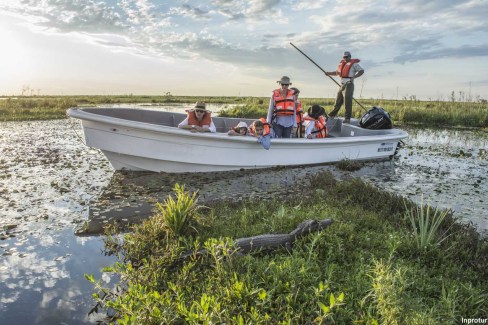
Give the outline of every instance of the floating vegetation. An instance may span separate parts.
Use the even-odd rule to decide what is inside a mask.
[[[340,170],[347,171],[354,171],[358,170],[362,168],[364,164],[363,162],[347,159],[343,159],[336,164],[336,165]]]

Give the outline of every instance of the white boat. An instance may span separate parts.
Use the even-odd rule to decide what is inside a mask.
[[[101,150],[116,170],[124,169],[174,173],[208,171],[219,171],[286,166],[309,165],[337,162],[345,159],[354,160],[370,160],[391,158],[395,154],[400,141],[409,135],[401,129],[372,130],[359,127],[357,120],[352,119],[350,124],[344,124],[342,119],[336,118],[330,119],[327,123],[330,137],[323,139],[303,139],[299,138],[281,139],[271,139],[271,147],[266,151],[255,137],[226,135],[229,128],[236,125],[240,121],[251,123],[251,119],[212,117],[218,133],[194,133],[176,127],[185,118],[186,114],[146,109],[106,108],[71,108],[66,112],[69,116],[82,121],[86,145]]]

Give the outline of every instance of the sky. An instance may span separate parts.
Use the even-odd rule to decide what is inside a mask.
[[[202,1],[108,0],[0,0],[0,95],[155,95],[234,96],[270,96],[281,76],[289,76],[294,86],[300,89],[300,97],[330,98],[335,96],[337,85],[289,43],[294,44],[326,71],[335,71],[344,50],[350,51],[353,58],[358,58],[366,73],[355,81],[355,98],[394,99],[450,100],[454,93],[456,100],[467,99],[472,101],[488,98],[488,0],[344,0],[340,1],[320,0],[224,0]]]

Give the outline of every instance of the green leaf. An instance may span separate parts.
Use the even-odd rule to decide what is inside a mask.
[[[335,305],[335,298],[332,292],[330,295],[329,301],[330,299],[330,308],[334,307]]]
[[[260,300],[264,301],[267,295],[267,294],[265,290],[261,290],[258,294]]]
[[[345,293],[341,292],[337,299],[338,302],[342,303],[344,300],[344,294]]]
[[[328,314],[330,310],[330,308],[324,304],[320,302],[318,302],[318,304],[322,310],[325,314]]]

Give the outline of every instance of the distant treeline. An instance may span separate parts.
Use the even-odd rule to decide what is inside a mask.
[[[217,113],[222,116],[257,118],[266,116],[269,101],[268,97],[233,97],[177,96],[167,94],[159,96],[137,96],[133,95],[113,96],[41,96],[19,97],[4,97],[0,99],[0,121],[44,120],[66,118],[66,110],[71,107],[90,106],[108,104],[146,103],[154,105],[172,103],[192,103],[198,101],[204,101],[210,103],[232,104],[237,105]],[[483,100],[477,102],[437,101],[422,101],[414,99],[395,100],[379,99],[360,99],[361,103],[365,109],[354,103],[353,108],[353,117],[360,118],[371,106],[380,106],[390,113],[395,125],[419,125],[445,127],[473,127],[484,128],[488,127],[488,103]],[[324,107],[328,112],[332,110],[334,99],[320,98],[300,98],[305,111],[313,104],[318,104]]]

